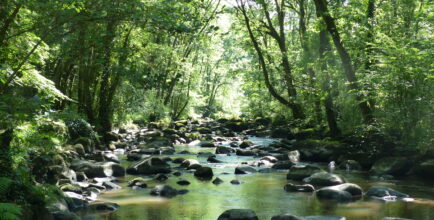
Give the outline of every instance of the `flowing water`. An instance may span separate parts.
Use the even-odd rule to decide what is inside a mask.
[[[191,172],[187,172],[178,177],[172,175],[164,183],[178,189],[188,189],[189,193],[169,199],[151,196],[149,192],[154,186],[162,183],[145,176],[142,177],[149,178],[148,188],[135,190],[127,187],[128,181],[136,177],[128,175],[118,183],[123,189],[101,193],[97,199],[117,203],[122,207],[113,213],[84,214],[83,219],[108,220],[176,220],[186,219],[205,220],[215,220],[225,210],[234,208],[253,209],[257,214],[260,220],[271,219],[271,217],[278,214],[289,213],[300,216],[315,215],[335,215],[344,216],[350,220],[376,220],[385,217],[398,217],[419,220],[429,220],[434,219],[434,183],[406,180],[400,180],[380,181],[370,180],[366,173],[336,170],[335,173],[345,177],[349,182],[358,184],[365,190],[374,185],[383,185],[411,195],[415,200],[411,202],[398,201],[394,202],[384,202],[361,200],[352,203],[342,204],[331,204],[318,201],[313,193],[297,193],[284,191],[283,186],[287,183],[286,172],[260,173],[244,175],[234,175],[234,169],[240,162],[257,160],[259,158],[217,155],[217,159],[225,162],[220,164],[206,163],[206,157],[199,157],[194,153],[201,152],[210,152],[214,153],[214,149],[201,148],[197,146],[180,145],[176,147],[176,152],[187,150],[193,154],[173,155],[172,159],[178,157],[197,159],[202,163],[213,168],[214,174],[225,182],[216,186],[209,181],[202,181],[195,178]],[[267,145],[276,139],[256,138],[249,138],[256,144]],[[175,183],[180,179],[187,179],[192,184],[185,186],[181,186]],[[240,180],[242,184],[234,185],[229,182],[234,179]],[[177,164],[171,164],[172,167],[177,167]],[[129,166],[128,161],[123,164]],[[326,168],[327,164],[322,164]]]

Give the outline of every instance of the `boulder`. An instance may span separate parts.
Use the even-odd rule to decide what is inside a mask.
[[[315,187],[309,184],[300,185],[296,185],[291,183],[289,183],[284,186],[284,190],[288,192],[311,192],[315,191]]]
[[[221,179],[217,177],[218,178],[215,178],[212,182],[213,184],[218,185],[222,183],[223,183],[223,179],[222,181]]]
[[[258,218],[256,214],[253,210],[247,209],[229,209],[231,210],[227,210],[220,215],[217,220],[258,220]]]
[[[186,160],[184,158],[178,157],[179,158],[175,158],[172,162],[177,164],[181,164]]]
[[[316,185],[329,186],[337,185],[340,184],[345,183],[345,180],[341,177],[335,174],[333,174],[325,172],[319,172],[311,175],[311,176],[304,179],[303,180],[304,182]]]
[[[176,184],[181,185],[188,185],[191,183],[188,181],[183,179],[176,182],[178,183]]]
[[[157,185],[151,190],[150,194],[154,196],[168,197],[168,198],[176,196],[178,193],[178,191],[170,186],[166,185]]]
[[[207,148],[211,148],[216,147],[215,143],[212,141],[201,141],[199,145],[202,147]]]
[[[81,220],[81,218],[79,216],[72,212],[68,211],[64,210],[66,211],[59,210],[61,211],[56,211],[52,213],[53,219],[54,220]]]
[[[147,188],[147,183],[146,183],[147,181],[143,178],[139,177],[137,178],[136,178],[128,182],[128,186],[130,187],[137,188]]]
[[[93,163],[89,161],[77,160],[76,160],[71,163],[71,168],[76,171],[79,172],[83,172],[85,173],[87,177],[91,178],[100,177],[108,177],[112,176],[119,177],[125,176],[125,168],[123,167],[119,164],[112,162],[103,162]]]
[[[202,167],[198,168],[194,173],[194,177],[195,176],[199,178],[211,179],[213,176],[213,172],[211,168],[209,167]]]
[[[274,164],[271,168],[276,169],[290,169],[293,165],[294,167],[295,163],[289,160],[287,161],[279,161]]]
[[[312,165],[295,165],[291,167],[287,175],[287,179],[297,180],[301,180],[305,178],[310,176],[315,173],[323,171],[320,168]]]
[[[377,175],[382,175],[387,174],[395,176],[400,176],[404,175],[412,168],[413,162],[409,159],[405,157],[386,157],[388,158],[383,158],[375,162],[370,171],[370,173]]]
[[[290,214],[280,214],[282,215],[277,215],[272,217],[271,220],[304,220],[304,218],[300,217]]]
[[[346,218],[341,216],[303,216],[304,220],[346,220]]]
[[[168,178],[169,177],[164,174],[160,173],[158,174],[156,174],[153,179],[161,182],[166,181]]]
[[[236,155],[241,156],[254,156],[257,154],[251,150],[239,149],[236,150]]]
[[[352,196],[349,192],[327,187],[320,189],[315,192],[316,196],[319,200],[326,200],[340,202],[347,202],[351,201],[352,197]]]
[[[234,179],[235,180],[231,180],[230,183],[236,185],[238,185],[242,183],[240,180]]]
[[[152,157],[143,160],[130,167],[127,169],[127,173],[132,174],[139,174],[148,175],[162,173],[169,173],[171,172],[170,167],[170,165],[160,158],[156,157]]]
[[[252,141],[249,140],[245,140],[241,142],[239,146],[241,148],[246,148],[250,147],[254,145]]]
[[[75,144],[73,147],[76,153],[77,152],[80,156],[84,156],[85,154],[85,149],[83,145],[78,143],[79,144]]]
[[[187,168],[191,166],[191,165],[198,164],[199,164],[199,161],[198,161],[194,159],[187,159],[183,161],[180,166],[181,167]]]
[[[257,171],[254,167],[248,166],[239,166],[235,168],[235,174],[247,174],[256,173]]]
[[[208,157],[207,162],[212,163],[221,163],[223,162],[219,160],[214,157]]]
[[[381,186],[374,186],[370,188],[369,188],[367,192],[366,191],[366,196],[372,198],[380,199],[390,201],[388,200],[393,200],[405,198],[409,198],[409,195],[399,192],[387,187]]]
[[[268,161],[272,163],[276,163],[278,160],[276,157],[272,156],[265,156],[260,159],[261,160]]]
[[[216,148],[216,152],[214,153],[219,154],[227,154],[235,152],[235,150],[230,147],[224,146],[219,146]]]
[[[115,211],[121,207],[118,204],[109,202],[94,202],[96,203],[91,203],[88,208],[89,210],[94,211],[99,211],[104,212],[108,211],[112,212]]]

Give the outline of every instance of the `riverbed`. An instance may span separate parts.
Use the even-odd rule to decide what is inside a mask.
[[[198,157],[197,152],[209,152],[214,153],[215,148],[202,148],[197,145],[175,145],[176,152],[189,151],[190,154],[176,154],[169,156],[173,158],[182,157],[186,159],[197,159],[202,164],[213,168],[214,176],[225,181],[217,186],[210,181],[205,181],[195,178],[192,172],[180,170],[184,173],[180,176],[168,175],[169,179],[163,182],[156,181],[149,176],[141,176],[148,179],[148,189],[133,189],[127,186],[128,181],[136,177],[131,175],[118,179],[118,183],[123,189],[103,192],[99,195],[97,199],[116,203],[121,206],[117,211],[109,213],[100,213],[96,214],[82,213],[83,219],[90,220],[179,220],[183,219],[206,220],[215,220],[223,212],[228,209],[253,209],[260,219],[271,219],[272,216],[285,213],[289,213],[300,216],[317,215],[330,215],[343,216],[350,220],[376,220],[385,217],[396,217],[420,220],[427,220],[434,219],[434,183],[409,179],[405,180],[387,180],[371,179],[366,172],[346,170],[334,170],[333,172],[343,176],[349,182],[357,184],[366,190],[371,186],[386,186],[410,195],[415,200],[411,201],[402,201],[384,202],[361,199],[355,202],[341,204],[320,202],[313,193],[284,192],[283,186],[289,182],[286,178],[287,170],[281,170],[269,173],[259,173],[243,175],[235,175],[234,170],[241,162],[258,160],[259,158],[231,155],[216,155],[224,163],[207,163],[207,157]],[[189,193],[168,199],[149,195],[154,185],[166,184],[178,189],[187,189]],[[266,146],[277,139],[265,138],[249,137],[254,144]],[[192,184],[185,186],[180,186],[176,182],[181,179],[187,180]],[[234,185],[229,182],[235,179],[240,180],[242,184]],[[128,166],[131,162],[123,160],[122,164]],[[327,164],[314,164],[322,167],[327,168]],[[171,163],[171,167],[177,167],[180,165]]]

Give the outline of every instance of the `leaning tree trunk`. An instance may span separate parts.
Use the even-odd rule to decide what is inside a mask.
[[[368,103],[363,95],[359,94],[360,89],[355,72],[353,68],[352,62],[349,54],[343,45],[338,31],[334,20],[331,16],[328,10],[326,0],[314,0],[317,12],[323,19],[326,25],[326,27],[332,38],[335,46],[341,59],[345,75],[349,83],[349,88],[357,93],[356,95],[356,99],[359,103],[358,106],[362,114],[363,119],[365,124],[369,124],[373,121],[373,117],[372,110]]]

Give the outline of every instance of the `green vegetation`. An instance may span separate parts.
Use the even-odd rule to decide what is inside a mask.
[[[158,127],[179,120],[205,117],[218,118],[235,118],[226,125],[234,127],[244,126],[243,119],[270,119],[275,126],[287,126],[296,133],[316,134],[352,144],[362,151],[433,153],[434,121],[434,26],[433,2],[424,0],[401,0],[387,1],[365,0],[278,0],[274,1],[262,0],[77,0],[53,1],[31,0],[2,0],[0,7],[0,220],[20,218],[32,214],[22,212],[27,207],[43,207],[48,193],[46,173],[49,165],[64,165],[71,144],[81,143],[89,151],[110,141],[112,130],[132,123],[141,124],[155,121]],[[189,133],[187,137],[193,140],[201,136],[197,133]],[[183,127],[182,120],[174,126]],[[74,126],[81,127],[75,133]]]

